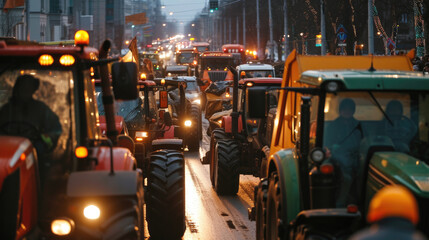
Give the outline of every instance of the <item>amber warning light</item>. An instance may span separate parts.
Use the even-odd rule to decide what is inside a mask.
[[[75,45],[82,45],[86,46],[89,45],[89,35],[86,31],[82,30],[78,30],[80,31],[77,31],[74,38],[75,42]]]

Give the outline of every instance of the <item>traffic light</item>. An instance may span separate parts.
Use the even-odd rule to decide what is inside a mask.
[[[319,34],[317,35],[316,36],[316,45],[314,46],[318,47],[321,47],[322,45],[322,36],[323,35]]]
[[[209,3],[209,8],[210,12],[215,12],[213,11],[218,10],[218,0],[210,0]]]

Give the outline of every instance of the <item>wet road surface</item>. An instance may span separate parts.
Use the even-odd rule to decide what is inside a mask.
[[[203,240],[220,239],[226,240],[255,239],[255,222],[251,222],[248,218],[247,209],[253,205],[254,186],[258,183],[259,179],[252,176],[244,175],[240,175],[240,186],[238,194],[234,196],[218,196],[212,187],[210,179],[209,165],[202,165],[200,161],[200,156],[202,157],[208,149],[210,139],[205,132],[209,122],[203,118],[203,139],[200,145],[200,152],[185,152],[186,170],[185,168],[186,180],[186,216],[187,228],[183,240],[199,239]]]
[[[185,152],[185,158],[186,166],[185,170],[186,194],[186,231],[182,239],[185,240],[220,240],[240,240],[255,239],[255,222],[248,221],[248,208],[253,206],[254,186],[258,184],[259,178],[247,175],[240,175],[240,186],[238,194],[234,196],[218,196],[212,187],[209,176],[209,165],[202,165],[200,159],[208,149],[209,139],[205,132],[208,122],[203,117],[203,138],[199,152]]]

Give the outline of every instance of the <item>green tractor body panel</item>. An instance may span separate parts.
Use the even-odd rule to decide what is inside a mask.
[[[362,89],[371,90],[429,90],[429,83],[428,79],[422,78],[421,74],[412,72],[393,72],[375,71],[373,72],[365,71],[305,71],[298,82],[319,86],[326,81],[341,81],[347,90],[364,90]]]
[[[282,195],[282,206],[288,206],[282,209],[283,215],[287,217],[287,222],[289,222],[296,218],[296,217],[301,210],[300,201],[300,188],[298,172],[298,157],[295,151],[288,149],[284,149],[286,150],[281,150],[272,155],[271,160],[269,164],[269,175],[272,170],[276,169],[280,179],[283,180],[279,182],[282,189],[282,193],[286,193],[286,196]]]
[[[406,154],[398,152],[376,152],[372,158],[370,164],[374,169],[380,173],[389,180],[396,184],[400,184],[405,186],[412,191],[415,195],[427,198],[429,198],[429,167],[426,163]]]

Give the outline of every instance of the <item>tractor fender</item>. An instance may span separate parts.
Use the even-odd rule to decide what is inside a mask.
[[[152,151],[156,151],[162,149],[170,149],[179,151],[183,151],[183,141],[184,140],[175,138],[176,139],[161,139],[153,140],[152,143]]]
[[[298,157],[296,151],[292,149],[282,149],[271,155],[269,161],[268,166],[268,176],[270,176],[272,172],[277,172],[279,179],[280,185],[282,206],[287,206],[282,209],[282,216],[286,216],[285,222],[290,222],[295,219],[298,214],[301,210],[300,201],[301,203],[300,194],[300,188],[298,170]]]
[[[226,133],[232,133],[232,118],[229,114],[229,116],[223,116],[222,119],[222,128],[224,128]],[[241,133],[243,129],[242,118],[241,114],[240,116],[239,114],[238,123],[238,133]]]
[[[139,188],[143,180],[141,170],[139,169],[135,171],[115,171],[114,174],[110,174],[110,171],[79,171],[70,173],[67,184],[67,196],[72,197],[85,197],[92,196],[90,197],[111,196],[130,196],[138,194]]]
[[[136,164],[135,158],[132,154],[129,149],[120,147],[113,147],[113,154],[114,170],[133,170]],[[111,162],[110,148],[105,146],[101,147],[95,147],[93,153],[92,157],[97,159],[98,163],[94,170],[110,170],[111,164],[110,160]]]
[[[0,136],[0,167],[0,191],[3,195],[3,200],[8,203],[2,202],[2,206],[0,206],[0,211],[3,215],[5,220],[9,219],[7,222],[0,221],[3,228],[0,227],[0,235],[6,237],[14,235],[15,240],[23,238],[33,230],[37,223],[39,188],[39,182],[37,156],[32,144],[28,139],[22,137],[4,136]],[[22,216],[17,220],[16,216]]]
[[[175,130],[175,126],[172,125],[172,126],[163,127],[168,129],[164,132],[162,139],[171,139],[175,138],[174,134]]]

